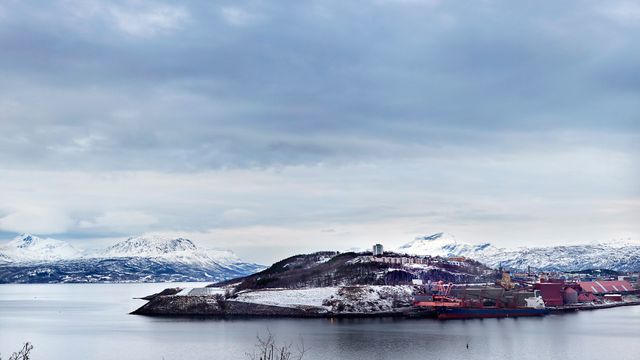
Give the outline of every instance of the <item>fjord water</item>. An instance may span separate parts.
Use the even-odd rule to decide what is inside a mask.
[[[243,359],[253,350],[256,334],[270,332],[281,342],[298,342],[301,336],[308,350],[305,359],[563,359],[594,359],[598,358],[637,359],[640,353],[640,307],[627,307],[538,318],[468,320],[444,322],[431,320],[372,319],[331,320],[327,319],[278,319],[228,320],[146,317],[127,314],[145,302],[133,298],[159,291],[174,284],[40,284],[36,285],[0,285],[0,352],[5,358],[27,340],[35,345],[33,359],[61,360],[90,359]]]

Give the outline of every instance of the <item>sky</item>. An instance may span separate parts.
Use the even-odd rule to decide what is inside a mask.
[[[506,247],[575,244],[619,238],[640,238],[640,3],[629,1],[445,1],[431,0],[305,1],[96,1],[90,0],[28,1],[0,0],[0,240],[6,241],[23,232],[65,240],[81,248],[96,248],[145,232],[187,237],[204,247],[231,249],[246,260],[267,263],[297,253],[332,249],[367,248],[378,242],[391,249],[419,236],[445,231],[468,243],[487,242]]]

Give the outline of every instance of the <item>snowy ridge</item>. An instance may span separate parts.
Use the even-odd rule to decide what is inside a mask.
[[[441,233],[425,236],[421,236],[417,237],[412,241],[399,247],[396,252],[417,255],[421,255],[442,256],[446,257],[455,256],[471,256],[470,254],[493,251],[497,250],[488,243],[476,245],[460,242],[458,242],[454,236],[448,233]]]
[[[27,282],[116,282],[191,281],[220,281],[232,278],[246,276],[264,269],[264,266],[241,261],[232,251],[203,249],[197,247],[191,240],[183,238],[172,238],[154,235],[131,237],[102,250],[90,253],[84,253],[66,242],[52,239],[43,239],[24,233],[0,248],[0,283]]]
[[[191,240],[180,238],[173,239],[156,235],[148,236],[131,237],[124,241],[114,244],[106,249],[101,253],[102,257],[152,257],[165,256],[172,253],[181,252],[192,252],[197,249]]]
[[[611,244],[607,243],[594,243],[585,245],[519,248],[514,250],[506,250],[491,254],[481,254],[475,259],[495,268],[502,267],[508,269],[524,270],[529,266],[533,269],[545,271],[575,271],[591,269],[606,269],[620,271],[640,271],[640,245],[622,245],[618,243]]]
[[[222,265],[233,265],[242,261],[232,252],[225,250],[202,249],[197,247],[191,240],[183,238],[173,238],[156,235],[143,235],[145,236],[131,237],[121,242],[117,243],[98,253],[93,255],[93,257],[102,258],[115,258],[138,257],[161,259],[168,261],[187,263],[201,264],[216,263]]]
[[[514,249],[497,248],[488,243],[480,244],[472,244],[457,241],[454,236],[444,233],[438,233],[430,236],[422,236],[398,248],[397,252],[419,255],[443,256],[445,257],[462,256],[474,259],[494,268],[502,267],[506,269],[525,270],[529,266],[533,269],[544,271],[574,271],[590,269],[607,269],[619,271],[640,271],[640,243],[629,238],[612,240],[607,242],[594,242],[583,245],[539,247],[522,247]]]
[[[81,257],[83,254],[82,252],[66,242],[49,238],[42,238],[26,233],[18,236],[4,246],[0,246],[0,261],[13,262],[39,262],[54,261],[66,259],[73,259]]]

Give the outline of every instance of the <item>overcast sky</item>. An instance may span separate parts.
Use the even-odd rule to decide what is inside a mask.
[[[148,1],[0,1],[0,239],[7,240],[23,231],[66,240],[88,249],[147,232],[185,235],[203,246],[232,249],[245,259],[266,263],[299,252],[369,246],[378,241],[392,248],[423,234],[448,231],[464,242],[491,242],[498,246],[572,244],[621,237],[640,237],[640,3],[620,1],[439,1],[435,0],[154,2]]]

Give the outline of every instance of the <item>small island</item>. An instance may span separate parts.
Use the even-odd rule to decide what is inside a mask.
[[[368,252],[357,253],[353,252],[342,253],[327,251],[289,257],[256,274],[213,284],[204,288],[166,290],[164,294],[147,297],[149,302],[133,312],[134,314],[153,315],[257,316],[333,317],[374,316],[401,316],[411,307],[415,296],[423,286],[417,284],[440,280],[459,283],[481,283],[494,282],[498,272],[470,259],[448,259],[440,257],[420,256],[391,253],[375,256]]]
[[[375,246],[373,252],[353,252],[341,253],[327,251],[289,257],[256,274],[213,284],[202,288],[171,288],[144,298],[149,301],[131,314],[158,316],[200,316],[226,318],[231,317],[298,317],[302,318],[365,317],[435,317],[446,318],[503,317],[544,315],[548,313],[605,308],[609,307],[640,304],[637,290],[628,282],[613,283],[609,292],[606,281],[598,282],[600,290],[582,289],[578,282],[560,282],[538,274],[519,274],[513,277],[500,269],[492,269],[474,260],[460,257],[436,257],[377,252]],[[613,291],[617,283],[619,291]]]

